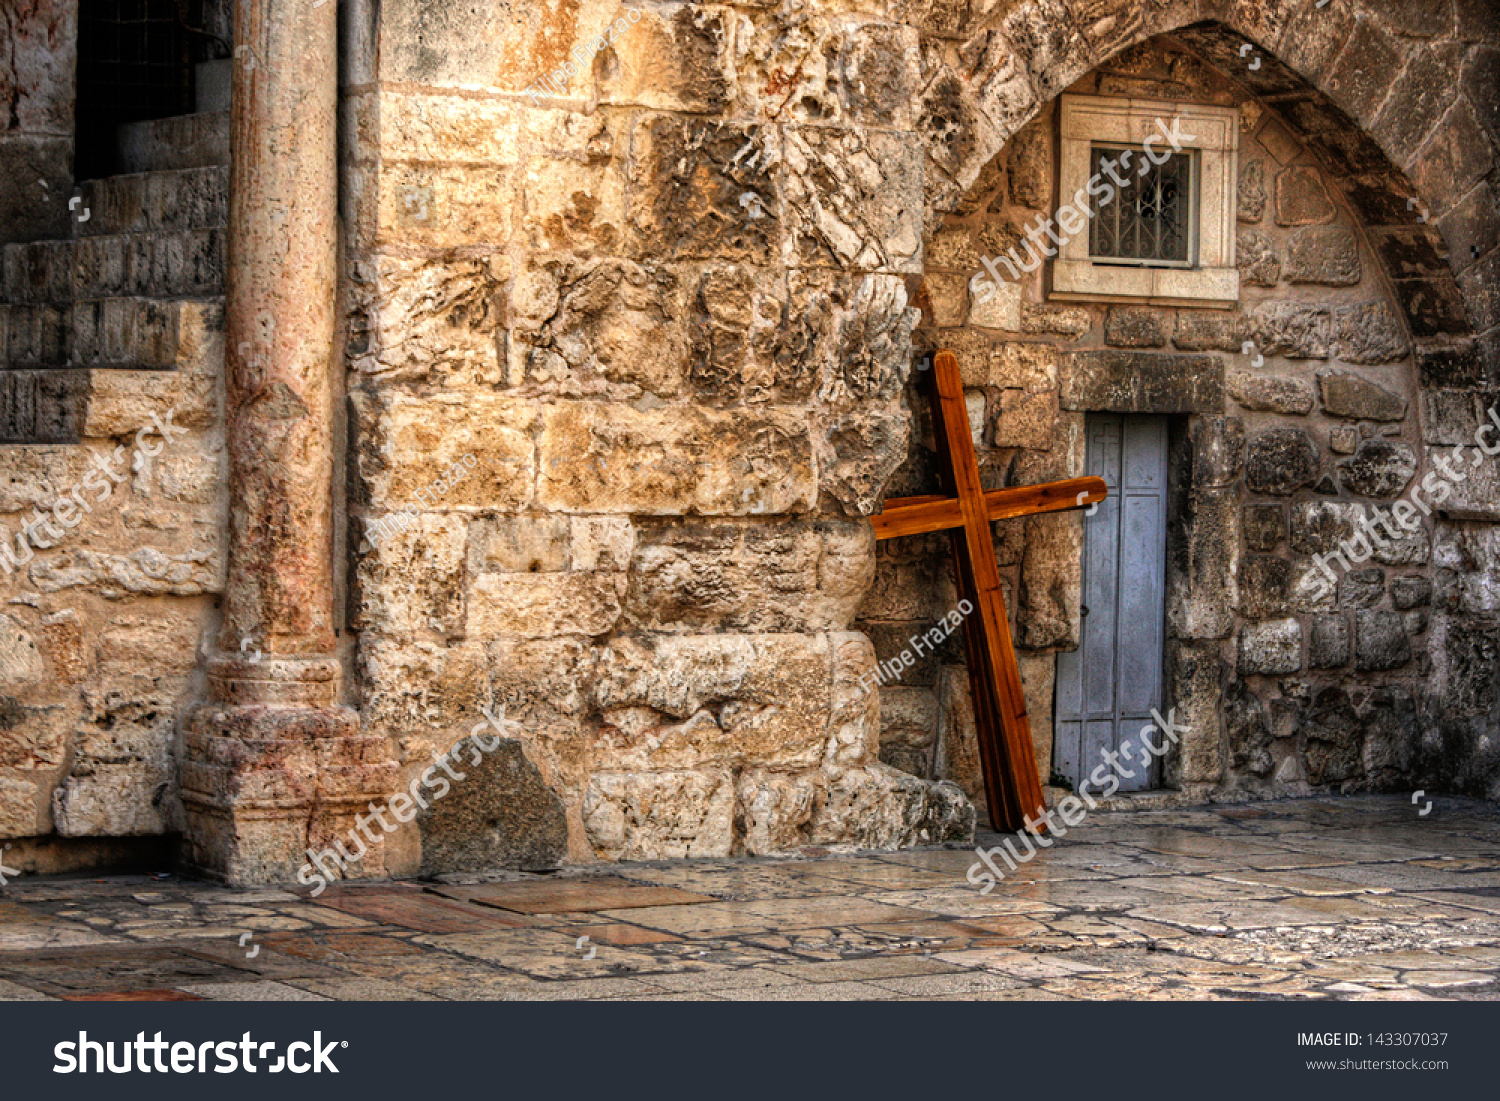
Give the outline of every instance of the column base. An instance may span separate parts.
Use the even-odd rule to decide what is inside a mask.
[[[255,662],[230,657],[209,663],[211,700],[197,708],[187,720],[181,791],[186,814],[185,859],[193,868],[236,885],[311,882],[309,848],[317,854],[339,840],[348,853],[356,851],[348,839],[357,818],[372,801],[379,805],[395,790],[398,770],[385,738],[361,734],[359,713],[336,702],[339,668],[337,660],[270,658]],[[363,854],[340,873],[351,878],[385,875],[383,845],[377,833],[375,842],[358,846]]]

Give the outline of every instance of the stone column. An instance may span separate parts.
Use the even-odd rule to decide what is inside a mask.
[[[392,790],[396,772],[384,739],[360,735],[358,713],[341,705],[343,670],[335,652],[333,565],[336,235],[337,2],[316,5],[306,0],[237,0],[228,227],[226,406],[229,477],[228,571],[218,652],[208,663],[209,699],[188,720],[182,788],[188,818],[186,856],[191,864],[236,883],[294,880],[311,846],[321,849],[351,828],[355,813]],[[377,840],[350,875],[382,875],[382,848]]]

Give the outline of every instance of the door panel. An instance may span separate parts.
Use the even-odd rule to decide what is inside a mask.
[[[1104,478],[1111,495],[1085,523],[1082,589],[1083,617],[1079,650],[1058,654],[1054,766],[1076,784],[1104,762],[1103,752],[1128,740],[1139,747],[1141,727],[1151,723],[1150,711],[1161,704],[1165,597],[1165,551],[1167,468],[1167,421],[1164,417],[1093,414],[1087,418],[1086,473]],[[1157,777],[1136,766],[1134,778],[1119,777],[1121,790],[1139,790],[1152,786]]]

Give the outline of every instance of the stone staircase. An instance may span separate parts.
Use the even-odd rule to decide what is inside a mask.
[[[80,183],[70,238],[0,245],[0,443],[69,443],[121,429],[122,410],[108,406],[135,393],[167,393],[175,387],[140,376],[183,368],[185,355],[202,351],[204,329],[222,331],[228,174],[228,115],[226,109],[121,126],[118,157],[129,173]],[[195,362],[195,374],[213,365]]]

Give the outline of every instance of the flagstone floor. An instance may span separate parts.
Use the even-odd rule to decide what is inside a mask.
[[[1500,807],[1479,801],[1441,798],[1425,817],[1407,798],[1370,796],[1095,815],[982,896],[965,878],[973,848],[849,854],[808,853],[798,858],[653,862],[534,875],[448,877],[448,881],[341,885],[311,899],[304,890],[238,890],[171,877],[21,878],[0,889],[0,1000],[751,999],[777,1000],[1246,999],[1500,999]]]

